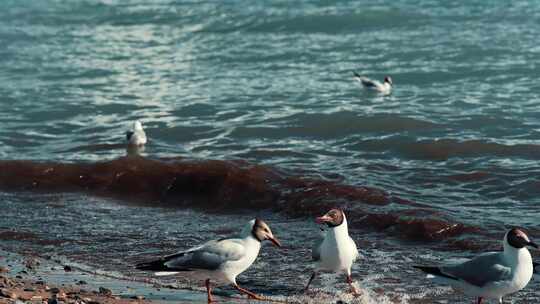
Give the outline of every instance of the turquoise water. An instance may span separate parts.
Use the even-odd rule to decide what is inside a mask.
[[[540,177],[540,85],[538,81],[540,4],[533,1],[468,1],[460,4],[435,1],[279,1],[265,2],[243,1],[51,1],[7,0],[0,7],[0,158],[79,163],[114,159],[126,154],[122,146],[124,132],[136,118],[142,120],[150,141],[142,155],[153,158],[182,157],[193,159],[245,160],[274,167],[296,174],[328,179],[345,184],[371,186],[424,205],[468,225],[478,226],[499,236],[510,225],[523,226],[540,238],[539,210]],[[394,92],[388,97],[365,92],[352,78],[352,70],[380,80],[387,74],[394,79]]]
[[[465,4],[442,4],[437,1],[349,2],[332,3],[315,1],[259,3],[247,1],[214,2],[136,1],[6,1],[0,13],[0,156],[5,159],[92,161],[114,158],[124,154],[123,149],[108,149],[106,144],[119,144],[132,119],[142,119],[150,139],[147,156],[180,156],[192,158],[241,159],[324,175],[335,174],[347,183],[373,185],[411,199],[438,205],[467,218],[478,213],[501,222],[512,221],[516,214],[506,210],[513,205],[530,214],[538,211],[538,196],[540,105],[537,63],[540,55],[536,37],[540,15],[540,5],[534,2],[472,1]],[[352,79],[352,70],[380,79],[391,74],[396,88],[389,98],[365,93]],[[525,218],[513,224],[534,225],[537,216]],[[481,171],[481,178],[453,178]]]

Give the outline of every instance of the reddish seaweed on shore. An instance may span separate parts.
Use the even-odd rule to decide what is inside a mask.
[[[449,216],[428,206],[391,195],[382,190],[370,187],[345,185],[334,181],[320,180],[286,174],[267,166],[255,165],[240,161],[196,160],[159,160],[131,156],[103,162],[81,164],[23,161],[0,161],[0,189],[7,191],[82,192],[94,195],[118,197],[128,202],[165,206],[174,208],[183,207],[201,209],[211,212],[231,212],[244,210],[269,209],[297,217],[311,217],[319,215],[336,206],[346,209],[351,227],[381,231],[400,238],[421,241],[439,241],[473,232],[480,232],[479,228],[454,221]]]

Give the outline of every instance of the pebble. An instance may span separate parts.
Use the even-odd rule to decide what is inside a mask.
[[[60,292],[56,294],[55,293],[54,297],[59,300],[65,300],[67,298],[67,294],[64,292]]]
[[[72,271],[72,267],[68,265],[65,265],[64,267],[64,271],[67,272],[71,272]]]
[[[17,299],[18,297],[18,295],[16,293],[6,289],[0,289],[0,295],[4,297],[6,297],[12,299]]]
[[[38,260],[33,258],[30,258],[26,260],[25,263],[26,268],[30,269],[34,269],[38,267],[40,264]]]
[[[14,282],[10,279],[6,277],[0,277],[0,287],[10,287],[14,285]]]
[[[102,287],[99,287],[99,293],[103,295],[110,296],[112,295],[112,291],[110,289]]]

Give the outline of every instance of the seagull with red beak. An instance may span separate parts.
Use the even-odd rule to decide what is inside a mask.
[[[242,232],[240,238],[233,238],[209,241],[201,246],[197,247],[171,255],[162,258],[154,261],[138,264],[137,269],[148,271],[153,271],[157,276],[174,275],[180,275],[189,279],[204,282],[207,292],[207,297],[208,303],[214,302],[211,291],[211,285],[218,286],[231,284],[235,289],[253,299],[264,300],[264,298],[250,291],[240,287],[236,282],[236,277],[250,267],[257,257],[263,241],[268,240],[278,247],[282,247],[280,243],[274,236],[268,225],[263,220],[255,219],[248,223]]]
[[[350,285],[353,295],[359,295],[357,288],[353,285],[353,281],[351,275],[351,268],[354,261],[358,258],[359,254],[355,243],[349,235],[346,217],[343,211],[339,209],[332,209],[323,216],[316,218],[316,222],[320,224],[326,224],[328,229],[315,244],[312,250],[312,256],[316,266],[312,275],[304,291],[308,291],[310,285],[319,272],[325,272],[344,273],[346,276],[346,282]]]

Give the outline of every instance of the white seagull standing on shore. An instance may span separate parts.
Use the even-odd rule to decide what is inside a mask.
[[[332,209],[323,216],[316,218],[317,223],[321,224],[325,223],[328,227],[326,231],[316,242],[312,250],[312,258],[316,263],[316,267],[305,288],[305,291],[308,291],[310,284],[319,272],[343,272],[346,276],[346,282],[350,285],[353,295],[359,295],[357,288],[353,285],[353,281],[351,275],[351,268],[354,261],[358,258],[359,254],[355,243],[349,235],[346,217],[343,211],[339,209]]]
[[[362,84],[364,88],[371,90],[373,90],[385,95],[389,95],[390,94],[392,90],[393,84],[391,77],[387,76],[384,78],[384,82],[382,83],[376,80],[372,80],[359,74],[355,72],[353,72],[354,76],[355,79]]]
[[[133,125],[132,129],[127,131],[126,134],[126,138],[128,145],[133,146],[142,146],[146,144],[147,142],[147,138],[144,130],[143,129],[141,122],[137,120],[133,124]]]
[[[263,300],[264,298],[252,292],[240,287],[236,282],[236,277],[250,267],[257,257],[261,246],[261,242],[265,240],[270,240],[276,247],[281,247],[280,243],[273,235],[268,225],[263,221],[259,219],[255,219],[246,224],[248,225],[242,232],[241,238],[234,238],[209,241],[201,246],[197,247],[153,261],[136,265],[137,269],[149,271],[154,271],[157,276],[171,275],[180,274],[188,278],[204,282],[207,292],[207,297],[208,303],[214,302],[211,291],[211,283],[217,286],[232,284],[234,288],[254,299]]]
[[[447,284],[471,296],[477,297],[477,303],[481,304],[484,299],[495,299],[502,303],[502,297],[520,290],[524,288],[529,282],[533,275],[533,264],[531,255],[526,246],[538,247],[522,230],[515,228],[506,233],[503,240],[503,251],[485,253],[463,263],[455,265],[437,267],[415,266],[413,267],[420,269],[428,274],[428,278],[435,279],[441,283]]]

